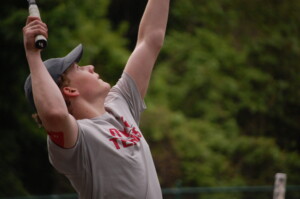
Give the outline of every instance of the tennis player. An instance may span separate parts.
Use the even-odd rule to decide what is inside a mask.
[[[43,62],[41,58],[41,50],[34,47],[34,39],[36,35],[42,35],[48,38],[48,28],[38,17],[29,17],[23,30],[25,50],[30,71],[24,87],[26,96],[36,111],[39,119],[48,135],[48,150],[50,162],[57,170],[68,178],[81,199],[100,199],[104,198],[115,199],[162,199],[162,194],[155,167],[149,147],[139,127],[140,116],[146,107],[144,101],[153,67],[164,41],[169,9],[169,0],[149,0],[140,23],[136,46],[126,64],[121,77],[113,88],[106,82],[102,80],[100,75],[95,72],[93,65],[80,66],[79,62],[83,53],[83,46],[80,44],[63,57],[50,59]]]

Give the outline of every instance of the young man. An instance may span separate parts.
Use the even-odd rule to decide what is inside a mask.
[[[149,0],[140,24],[136,46],[126,65],[121,78],[115,86],[111,88],[109,84],[101,80],[100,76],[94,72],[94,67],[90,65],[80,67],[78,63],[82,54],[82,45],[79,45],[63,58],[54,58],[43,62],[40,55],[40,51],[34,47],[34,36],[41,34],[47,37],[47,26],[36,17],[28,17],[26,25],[23,29],[25,51],[31,73],[25,83],[25,94],[36,110],[43,126],[48,134],[48,149],[50,161],[55,168],[69,179],[74,188],[82,199],[99,199],[103,198],[120,199],[133,198],[140,199],[144,198],[151,199],[163,198],[150,150],[138,126],[141,113],[145,108],[143,99],[146,94],[152,70],[164,40],[169,8],[169,0]]]

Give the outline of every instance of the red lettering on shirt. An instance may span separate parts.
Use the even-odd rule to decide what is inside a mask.
[[[61,147],[64,147],[64,136],[63,132],[47,132],[47,133],[52,141],[56,144]]]
[[[134,126],[132,130],[134,134],[138,137],[142,137],[140,132],[137,131],[135,127]]]
[[[117,129],[109,129],[110,132],[112,136],[114,136],[119,135],[117,136],[122,137],[120,133]]]
[[[133,139],[130,141],[135,142],[139,142],[140,140],[140,138],[133,136]]]
[[[122,116],[121,119],[122,123],[123,122],[126,127],[130,127],[130,126],[127,121],[126,122]]]
[[[119,131],[126,137],[130,137],[130,135],[127,131],[125,127],[123,131]]]
[[[130,143],[132,141],[121,140],[122,142],[123,147],[126,148],[134,145],[135,144],[137,143]],[[127,143],[128,141],[129,143]]]
[[[132,126],[134,125],[128,125],[130,124],[126,121],[125,121],[123,117],[121,117],[121,120],[124,126],[124,128],[123,130],[119,130],[114,128],[109,129],[109,131],[112,136],[113,137],[108,140],[111,141],[118,150],[122,148],[121,147],[125,148],[130,147],[137,144],[137,142],[139,142],[142,135],[139,131],[137,131],[135,127]],[[124,138],[126,139],[123,139]],[[131,139],[128,139],[129,138]]]
[[[110,138],[112,139],[108,139],[113,142],[116,148],[116,149],[120,149],[120,147],[117,141],[119,139],[117,138]]]

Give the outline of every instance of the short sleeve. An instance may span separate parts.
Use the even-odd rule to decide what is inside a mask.
[[[122,76],[121,77],[117,83],[111,90],[107,98],[106,99],[106,104],[110,103],[112,101],[117,98],[122,98],[123,107],[124,106],[128,106],[129,109],[133,117],[137,124],[138,124],[140,120],[141,114],[146,108],[145,102],[142,98],[135,82],[127,73],[123,72]]]
[[[59,146],[54,143],[49,137],[47,138],[48,146],[49,160],[52,165],[61,173],[68,175],[70,175],[79,171],[84,167],[83,163],[86,162],[83,160],[84,156],[84,146],[83,142],[84,137],[81,131],[78,134],[78,139],[75,146],[69,149],[66,149]]]

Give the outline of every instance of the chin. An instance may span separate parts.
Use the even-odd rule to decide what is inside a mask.
[[[100,90],[101,94],[102,97],[106,97],[108,94],[111,88],[110,84],[105,82],[102,82],[100,86]]]
[[[104,91],[108,93],[110,91],[111,87],[111,85],[109,83],[105,82],[103,82],[102,86],[103,90],[106,90]]]
[[[101,87],[109,88],[110,89],[111,88],[110,84],[106,82],[101,79],[98,80]]]
[[[109,83],[105,82],[106,85],[105,86],[109,91],[111,89],[111,85]]]

